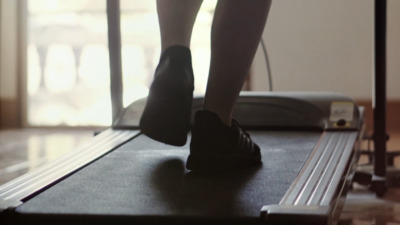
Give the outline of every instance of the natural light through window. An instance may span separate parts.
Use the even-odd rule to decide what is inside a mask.
[[[28,124],[35,126],[107,126],[111,124],[111,112],[108,50],[106,4],[105,0],[29,0],[28,23],[28,87],[27,106]],[[124,101],[125,106],[138,99],[146,96],[153,77],[154,70],[157,64],[160,52],[159,32],[155,1],[143,0],[121,0],[121,16]],[[213,13],[216,0],[209,0],[204,2],[197,19],[193,33],[192,47],[193,62],[196,83],[195,94],[204,93],[207,80],[209,59],[209,36]]]

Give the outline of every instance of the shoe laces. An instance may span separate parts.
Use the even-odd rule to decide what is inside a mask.
[[[232,118],[231,123],[233,127],[237,127],[239,131],[240,132],[244,134],[248,137],[250,137],[250,134],[240,126],[239,122],[234,119],[233,120]]]

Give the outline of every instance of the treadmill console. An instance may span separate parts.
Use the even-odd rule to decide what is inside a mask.
[[[350,98],[341,94],[329,92],[241,92],[234,109],[233,117],[244,127],[256,129],[287,129],[334,130],[358,130],[361,125],[361,121],[359,108],[355,102]],[[113,125],[113,129],[137,129],[141,115],[144,109],[146,98],[134,102],[122,111],[121,115]],[[196,111],[202,109],[202,105],[204,100],[204,96],[195,96],[193,101],[192,122]]]

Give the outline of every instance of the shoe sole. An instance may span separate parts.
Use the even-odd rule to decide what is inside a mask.
[[[142,116],[139,126],[142,133],[153,139],[170,145],[181,146],[185,145],[187,141],[187,135],[190,129],[190,116],[192,104],[192,94],[188,94],[183,91],[173,93],[169,92],[167,96],[165,91],[158,92],[154,91],[154,95],[149,97],[148,102]]]

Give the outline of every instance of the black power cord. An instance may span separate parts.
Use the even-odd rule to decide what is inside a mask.
[[[266,67],[268,75],[269,88],[269,92],[270,90],[272,93],[273,89],[272,76],[270,66],[269,58],[266,46],[264,41],[261,37],[261,45],[263,52],[264,57],[265,59]]]

